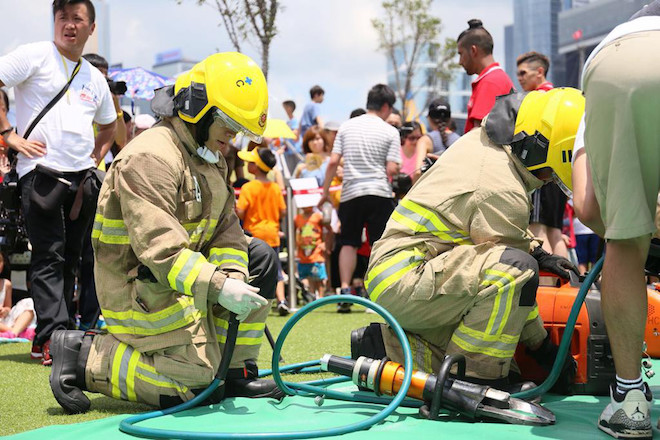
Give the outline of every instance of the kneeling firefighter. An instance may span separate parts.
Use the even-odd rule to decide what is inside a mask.
[[[483,126],[471,131],[455,142],[419,180],[402,200],[391,216],[381,239],[373,247],[365,284],[371,299],[387,309],[407,332],[413,353],[414,368],[431,373],[438,371],[445,355],[460,354],[465,355],[468,380],[512,392],[517,390],[509,375],[518,371],[512,358],[519,342],[524,343],[531,355],[549,369],[555,360],[557,351],[543,326],[535,300],[540,268],[568,279],[568,270],[577,271],[567,259],[546,253],[528,231],[530,204],[529,193],[552,179],[568,191],[571,187],[571,155],[576,131],[584,109],[584,99],[577,89],[559,88],[548,92],[517,93],[499,97]],[[386,355],[396,362],[403,363],[402,350],[393,332],[373,324],[369,328],[353,331],[352,354],[378,358]],[[566,392],[575,375],[575,363],[569,355],[556,389]]]
[[[217,401],[223,396],[278,397],[283,395],[272,381],[257,380],[257,358],[277,277],[276,255],[264,242],[244,236],[234,209],[234,195],[227,183],[227,166],[220,152],[229,147],[230,140],[239,132],[259,143],[266,123],[268,99],[266,80],[260,68],[247,56],[237,53],[213,54],[176,80],[175,85],[158,90],[151,107],[164,120],[137,137],[117,156],[104,181],[99,199],[92,237],[95,254],[95,275],[98,297],[109,334],[74,331],[54,332],[51,348],[54,361],[49,383],[58,402],[69,414],[89,410],[90,400],[80,391],[98,392],[118,399],[141,402],[163,408],[190,400],[211,383],[219,367],[231,311],[237,314],[241,323],[225,386],[218,389],[212,400]]]

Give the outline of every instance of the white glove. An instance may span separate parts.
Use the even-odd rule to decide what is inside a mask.
[[[236,313],[239,321],[245,320],[252,310],[259,308],[268,304],[267,300],[258,294],[260,289],[252,286],[240,280],[227,277],[218,298],[218,303],[229,311]]]

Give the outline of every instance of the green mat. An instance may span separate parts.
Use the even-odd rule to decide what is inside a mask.
[[[361,421],[377,413],[383,407],[378,405],[335,401],[327,398],[321,408],[315,404],[313,398],[297,397],[286,397],[281,404],[274,400],[237,398],[228,399],[220,404],[196,408],[185,412],[144,422],[139,425],[165,429],[235,433],[258,432],[306,431],[340,426]],[[388,439],[397,440],[442,438],[453,439],[473,439],[487,436],[489,440],[535,437],[561,439],[612,439],[596,428],[596,422],[599,414],[609,400],[605,397],[577,396],[570,397],[546,395],[543,403],[556,414],[557,422],[554,426],[534,427],[495,423],[479,423],[453,420],[431,421],[420,418],[416,409],[400,408],[383,422],[367,430],[344,435],[341,439]],[[135,438],[118,431],[119,422],[127,416],[121,415],[104,419],[70,425],[55,425],[6,437],[10,439],[38,440],[81,439],[120,439]],[[660,378],[650,381],[655,396],[660,396]],[[346,383],[332,386],[342,391],[355,390],[351,384]],[[659,409],[652,410],[653,425],[660,414]]]

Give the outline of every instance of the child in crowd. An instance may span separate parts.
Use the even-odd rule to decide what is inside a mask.
[[[32,298],[26,298],[19,301],[16,305],[12,307],[12,285],[9,279],[4,278],[0,278],[0,305],[0,337],[13,339],[18,337],[33,340],[35,335],[36,317]],[[5,256],[0,253],[0,273],[4,272],[5,264]]]
[[[262,240],[272,247],[279,254],[280,239],[279,228],[280,218],[284,216],[286,211],[286,205],[279,185],[269,180],[267,176],[276,164],[276,159],[272,151],[267,148],[255,148],[250,151],[239,151],[238,156],[248,164],[248,172],[255,176],[255,180],[245,183],[242,187],[236,206],[237,215],[243,222],[243,229],[253,236]],[[281,316],[286,316],[289,312],[288,306],[285,300],[283,278],[281,267],[278,267],[278,282],[276,292],[278,303],[278,310]]]
[[[315,211],[313,206],[303,207],[301,213],[296,216],[294,220],[296,231],[296,242],[298,245],[298,273],[303,282],[310,291],[314,293],[316,298],[323,297],[326,289],[327,271],[326,273],[325,258],[326,248],[323,239],[324,226],[322,213]]]

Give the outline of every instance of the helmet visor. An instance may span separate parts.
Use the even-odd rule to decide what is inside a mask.
[[[233,119],[221,110],[219,108],[215,107],[213,111],[213,119],[219,121],[226,126],[231,130],[237,133],[241,133],[249,138],[253,142],[258,144],[262,142],[262,136],[251,131],[240,124]]]
[[[553,179],[553,182],[557,184],[565,195],[570,199],[572,198],[572,192],[565,183],[561,180],[557,174],[553,171],[552,175]]]

